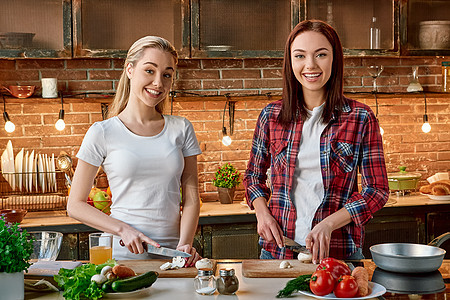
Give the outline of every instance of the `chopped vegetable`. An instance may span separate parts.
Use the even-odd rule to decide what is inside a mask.
[[[309,284],[312,274],[308,274],[306,275],[301,275],[296,278],[291,280],[287,282],[286,286],[281,290],[278,293],[276,297],[279,298],[283,298],[288,297],[292,294],[298,291],[304,291],[311,292],[309,285]]]

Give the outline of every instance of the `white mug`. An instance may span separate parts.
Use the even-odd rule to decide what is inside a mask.
[[[41,79],[42,87],[42,97],[45,98],[54,98],[58,97],[57,84],[57,79],[55,78],[43,78]]]

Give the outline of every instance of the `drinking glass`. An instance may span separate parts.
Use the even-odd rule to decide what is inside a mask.
[[[370,66],[368,67],[368,71],[371,76],[373,79],[373,91],[376,92],[377,92],[377,86],[376,81],[377,79],[380,75],[384,69],[385,68],[381,65],[379,66]]]
[[[100,233],[93,233],[89,234],[89,251],[90,263],[98,265],[105,263],[108,259],[112,259],[112,246],[113,238],[112,234],[99,232]]]

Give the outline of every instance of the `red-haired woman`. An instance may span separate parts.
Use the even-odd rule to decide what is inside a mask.
[[[310,249],[315,263],[328,256],[340,259],[363,259],[362,250],[365,225],[377,210],[381,209],[388,200],[389,192],[381,136],[377,119],[368,106],[343,96],[343,72],[344,64],[343,51],[338,35],[332,27],[322,21],[307,20],[298,24],[289,35],[285,48],[283,71],[283,95],[281,100],[270,103],[262,111],[258,119],[254,135],[250,158],[244,180],[248,205],[255,210],[262,249],[261,259],[282,258],[294,258],[294,253],[284,247],[283,235]],[[267,171],[269,167],[271,172],[271,188],[266,185]],[[358,190],[358,169],[361,176],[361,191]]]

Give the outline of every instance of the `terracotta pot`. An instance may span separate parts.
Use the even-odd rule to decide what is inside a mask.
[[[229,188],[217,187],[218,191],[219,199],[221,204],[232,204],[233,202],[235,192],[236,188],[235,187],[231,188]]]
[[[4,209],[0,210],[0,216],[4,217],[6,223],[21,223],[23,219],[27,213],[27,210],[23,209]]]

